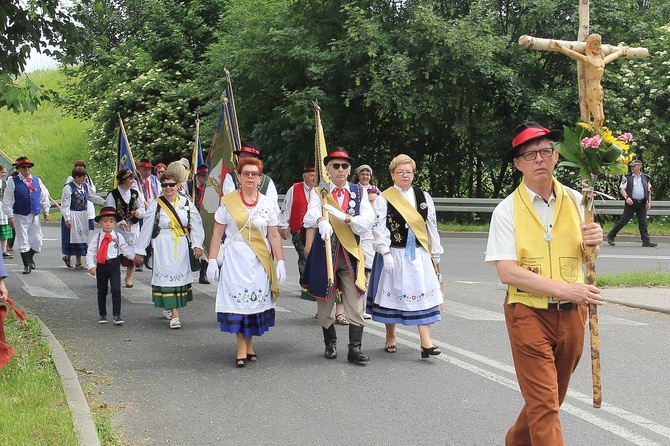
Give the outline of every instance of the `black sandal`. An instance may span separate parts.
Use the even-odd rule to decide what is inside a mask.
[[[433,347],[426,348],[422,346],[421,347],[421,358],[425,359],[432,355],[436,356],[441,354],[441,350],[437,347],[433,346]]]
[[[242,368],[246,366],[247,359],[245,358],[236,358],[236,362],[235,363],[238,368]]]
[[[71,269],[73,268],[71,262],[71,258],[68,256],[63,256],[62,259],[66,265],[67,267],[67,268]]]
[[[251,354],[247,354],[247,355],[246,359],[250,362],[256,362],[258,359],[257,355],[253,353]]]

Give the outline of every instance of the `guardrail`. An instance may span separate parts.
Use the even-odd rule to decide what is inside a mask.
[[[437,212],[471,212],[492,213],[496,205],[503,200],[499,199],[477,198],[441,198],[433,198]],[[619,215],[623,213],[624,205],[624,200],[602,200],[596,199],[595,205],[597,214],[614,215]],[[646,212],[649,215],[665,216],[670,215],[670,201],[652,201],[652,208]]]
[[[437,212],[463,212],[492,213],[494,209],[503,199],[477,198],[449,198],[433,197]],[[607,215],[619,215],[623,213],[624,204],[624,200],[604,200],[596,199],[596,213]],[[670,201],[653,201],[651,209],[647,211],[647,215],[660,216],[670,216]],[[285,195],[278,195],[278,203],[281,208]],[[52,206],[52,211],[56,211],[59,209]]]

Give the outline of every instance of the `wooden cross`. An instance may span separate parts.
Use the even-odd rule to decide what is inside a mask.
[[[585,122],[590,122],[590,114],[593,118],[593,126],[599,128],[604,124],[603,99],[604,93],[600,83],[606,63],[618,58],[646,58],[649,54],[648,49],[623,47],[601,44],[599,35],[595,34],[589,35],[589,0],[580,0],[579,7],[579,26],[578,41],[567,41],[538,38],[525,35],[521,36],[518,41],[519,45],[525,48],[547,51],[558,51],[572,58],[577,60],[578,85],[579,89],[580,119]]]

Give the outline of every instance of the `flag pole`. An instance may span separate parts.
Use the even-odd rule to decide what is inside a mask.
[[[199,127],[200,121],[198,116],[195,121],[195,139],[191,163],[192,167],[191,171],[192,177],[192,186],[191,197],[194,204],[196,200],[195,194],[196,188],[198,161],[199,139]]]
[[[323,205],[327,204],[327,196],[330,192],[330,186],[329,181],[323,161],[327,153],[323,128],[321,124],[320,109],[318,103],[314,101],[314,107],[316,128],[315,141],[315,164],[317,172],[318,185]],[[328,284],[328,296],[334,285],[334,275],[332,257],[332,253],[331,238],[325,239],[325,255]],[[323,212],[322,216],[325,221],[329,222],[329,214],[326,209],[322,207]]]

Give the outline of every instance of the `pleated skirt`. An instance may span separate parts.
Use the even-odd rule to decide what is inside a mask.
[[[152,299],[156,308],[171,309],[185,307],[187,303],[193,300],[192,287],[190,283],[182,286],[171,287],[152,285]]]
[[[261,336],[272,327],[275,326],[275,309],[271,308],[260,313],[251,314],[217,313],[217,320],[220,324],[221,331],[235,334],[242,333],[244,337]]]

